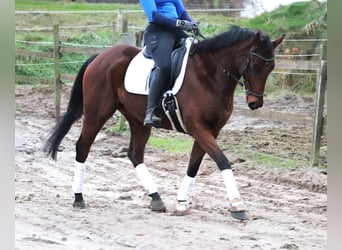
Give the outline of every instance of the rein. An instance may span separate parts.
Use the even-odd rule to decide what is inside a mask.
[[[262,97],[266,95],[264,93],[260,94],[254,92],[247,88],[248,84],[250,87],[250,83],[248,82],[247,81],[247,76],[248,72],[247,72],[249,64],[250,64],[250,60],[252,56],[255,56],[261,59],[266,62],[270,62],[274,60],[274,56],[271,58],[266,58],[252,51],[250,51],[245,61],[242,73],[241,76],[243,77],[238,78],[234,75],[224,68],[222,68],[223,72],[225,73],[227,77],[230,77],[235,81],[242,87],[243,87],[247,95],[252,95],[258,97]]]

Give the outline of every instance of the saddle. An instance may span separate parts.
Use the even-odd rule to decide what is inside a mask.
[[[176,44],[171,54],[171,67],[169,83],[166,90],[171,90],[182,68],[182,64],[183,60],[188,48],[187,49],[186,42],[186,38],[182,38],[180,42]],[[152,57],[146,49],[146,47],[144,47],[142,51],[143,56],[147,59],[152,59]],[[152,68],[150,75],[151,75],[154,68]],[[148,85],[150,81],[150,79],[149,78],[148,81]]]
[[[193,38],[190,37],[182,39],[175,47],[171,55],[171,65],[170,80],[165,93],[164,94],[162,102],[162,107],[174,130],[185,133],[187,132],[182,122],[181,115],[177,100],[175,96],[181,88],[185,73],[187,62],[192,45],[194,42]],[[134,94],[148,95],[150,77],[155,67],[153,60],[144,47],[132,60],[129,65],[126,72],[124,86],[127,91]]]
[[[132,60],[129,65],[126,72],[125,77],[124,85],[126,90],[131,93],[135,94],[148,95],[149,85],[149,77],[154,67],[155,67],[154,62],[150,55],[149,55],[144,47]],[[180,90],[183,80],[190,49],[193,43],[193,38],[189,37],[181,40],[177,45],[171,55],[171,62],[172,60],[170,83],[167,87],[172,91],[173,95],[176,95],[179,90]]]

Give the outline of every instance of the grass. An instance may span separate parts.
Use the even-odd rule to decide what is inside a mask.
[[[170,132],[168,133],[164,133],[157,131],[153,129],[150,137],[147,144],[153,148],[159,150],[168,151],[166,152],[174,154],[183,153],[189,153],[191,150],[193,142],[192,138],[188,136],[183,136],[180,134]],[[128,126],[124,125],[125,126],[118,124],[105,129],[105,133],[109,135],[117,135],[130,136],[130,130]]]
[[[253,162],[258,165],[271,168],[278,168],[295,169],[299,167],[305,166],[309,163],[296,159],[291,159],[287,157],[283,157],[269,154],[268,153],[255,151],[241,145],[236,145],[239,150],[231,148],[231,153],[235,152],[239,155],[243,155],[246,160]],[[172,154],[187,154],[191,152],[192,147],[193,143],[193,139],[190,137],[175,133],[170,132],[165,134],[158,131],[153,130],[151,135],[148,141],[148,145],[157,150],[165,151]],[[119,128],[119,124],[106,129],[106,132],[110,134],[121,135],[129,135],[129,128],[126,127],[122,129]]]
[[[165,150],[170,153],[176,154],[179,153],[190,153],[192,147],[193,141],[193,139],[189,137],[181,137],[177,135],[175,136],[171,136],[166,134],[161,134],[157,136],[153,136],[153,135],[149,138],[148,143],[149,145],[156,149]]]
[[[22,11],[38,10],[45,11],[96,11],[107,10],[105,11],[112,10],[141,10],[141,8],[137,3],[136,5],[132,4],[128,4],[106,3],[92,3],[82,2],[60,1],[49,1],[35,0],[31,1],[25,0],[15,0],[15,9]]]
[[[130,135],[130,131],[129,127],[124,124],[121,124],[119,123],[115,125],[107,128],[105,129],[105,133],[109,135],[123,135],[128,136]]]
[[[277,156],[269,154],[263,152],[251,151],[247,149],[240,148],[239,155],[243,155],[248,161],[253,162],[257,165],[269,168],[291,169],[295,169],[299,167],[307,166],[308,162]],[[193,141],[190,137],[188,138],[170,136],[161,134],[157,136],[152,136],[149,138],[148,145],[157,150],[162,150],[172,154],[177,154],[190,153],[192,147]]]
[[[224,151],[228,150],[228,154],[230,154],[238,156],[253,164],[269,168],[278,168],[295,169],[299,167],[307,166],[310,164],[306,161],[302,160],[280,155],[272,151],[272,154],[266,152],[262,152],[262,149],[258,150],[251,149],[250,145],[244,141],[234,145],[229,145],[229,147],[222,145],[221,148],[226,148]]]
[[[296,160],[288,158],[281,157],[261,152],[254,152],[256,153],[246,154],[248,158],[249,158],[258,165],[270,168],[274,168],[287,169],[291,170],[304,167],[308,167],[309,166],[309,162],[296,159]],[[326,169],[326,165],[319,164],[318,169],[322,169],[322,170]],[[325,154],[320,154],[323,155]]]
[[[309,163],[292,159],[273,155],[262,152],[252,151],[248,149],[241,146],[239,151],[239,155],[243,155],[249,161],[254,162],[258,165],[271,168],[279,168],[294,169],[298,167],[305,166]],[[189,137],[172,136],[163,134],[156,136],[152,135],[149,139],[148,144],[155,149],[168,151],[168,153],[179,154],[186,153],[190,153],[192,148],[193,140]]]
[[[267,167],[278,168],[295,169],[296,167],[303,166],[304,166],[308,163],[297,160],[295,160],[276,156],[261,152],[254,152],[250,157],[259,165],[265,166]]]

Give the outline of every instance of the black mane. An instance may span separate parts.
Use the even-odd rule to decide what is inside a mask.
[[[223,33],[217,35],[211,38],[208,38],[202,41],[198,42],[198,44],[196,44],[196,53],[202,53],[215,51],[225,47],[234,45],[234,44],[239,42],[250,38],[256,35],[256,31],[251,30],[246,28],[242,28],[238,26],[234,25],[232,26],[231,26],[229,30]],[[270,40],[268,36],[266,35],[262,35],[261,38],[264,41]]]

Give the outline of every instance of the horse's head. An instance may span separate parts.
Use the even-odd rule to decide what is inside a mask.
[[[248,105],[250,109],[254,110],[263,106],[263,99],[266,81],[268,76],[275,66],[274,57],[274,51],[277,46],[284,40],[285,35],[283,35],[277,39],[273,41],[270,40],[268,36],[264,35],[259,32],[258,31],[253,39],[253,44],[251,48],[248,53],[243,65],[241,74],[243,78],[243,81],[239,81],[239,84],[245,88],[247,101]]]
[[[284,39],[284,35],[273,41],[266,35],[259,31],[257,32],[237,26],[232,26],[228,31],[208,39],[198,42],[193,48],[193,54],[198,54],[202,53],[210,56],[205,57],[206,67],[210,68],[212,65],[214,69],[220,68],[230,80],[243,86],[246,92],[248,106],[253,110],[262,107],[266,79],[275,66],[274,57],[274,52],[277,47]],[[226,79],[221,76],[223,80],[221,81],[224,85]],[[237,85],[227,85],[229,89],[231,86],[235,87]]]

